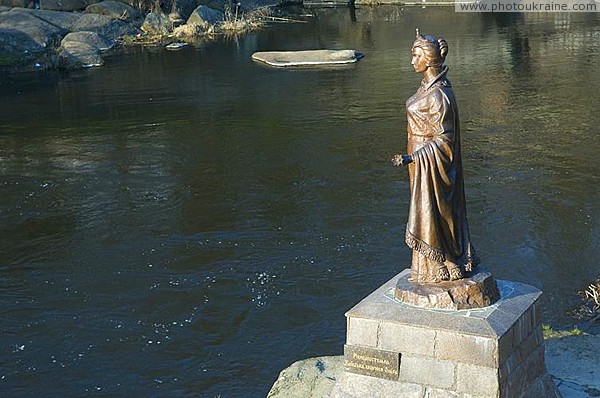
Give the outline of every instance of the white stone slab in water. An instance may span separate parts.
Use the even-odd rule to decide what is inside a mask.
[[[272,66],[282,67],[299,66],[322,65],[326,65],[347,64],[355,62],[363,56],[353,50],[308,50],[304,51],[288,51],[266,52],[257,52],[252,55],[252,60],[263,62]]]
[[[172,50],[178,50],[188,45],[188,43],[182,42],[174,42],[176,43],[172,43],[166,46],[167,49]]]

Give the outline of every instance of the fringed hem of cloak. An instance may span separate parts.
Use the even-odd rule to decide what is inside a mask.
[[[445,262],[445,257],[444,252],[440,250],[432,247],[426,243],[421,240],[417,238],[411,233],[407,229],[405,239],[406,243],[411,249],[419,252],[428,258],[434,261],[441,263]]]
[[[405,242],[411,249],[419,252],[428,258],[439,263],[443,263],[446,259],[443,251],[432,247],[415,236],[407,230],[406,233]],[[480,261],[479,257],[475,254],[464,259],[457,264],[463,266],[466,271],[472,271],[475,267],[479,265]]]

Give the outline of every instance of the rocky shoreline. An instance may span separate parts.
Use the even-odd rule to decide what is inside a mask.
[[[284,9],[289,6],[326,7],[334,6],[396,4],[421,6],[425,3],[399,0],[152,0],[0,0],[0,72],[15,72],[56,69],[74,69],[104,65],[103,56],[108,51],[124,45],[173,44],[172,49],[182,48],[177,42],[195,42],[199,40],[212,39],[221,34],[234,35],[263,27],[268,22],[304,22],[285,17],[290,14]],[[426,0],[428,5],[453,4],[451,0]]]
[[[279,1],[261,0],[249,2],[243,9],[237,2],[231,10],[231,1],[215,0],[173,0],[173,3],[152,7],[152,11],[146,13],[130,4],[111,0],[99,2],[95,0],[39,0],[28,2],[24,0],[0,0],[0,69],[12,71],[44,70],[57,68],[70,69],[103,65],[103,53],[123,43],[143,43],[160,41],[169,37],[172,41],[183,38],[199,37],[206,33],[212,33],[228,20],[242,21],[244,13],[264,7],[278,6]],[[162,9],[170,9],[169,15]]]

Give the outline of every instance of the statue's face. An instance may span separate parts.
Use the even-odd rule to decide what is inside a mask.
[[[413,47],[412,52],[412,59],[411,63],[413,66],[416,72],[421,73],[425,72],[429,67],[423,51],[422,48],[418,47]]]

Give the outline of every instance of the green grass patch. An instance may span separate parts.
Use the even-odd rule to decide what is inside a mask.
[[[555,330],[549,325],[542,324],[542,328],[544,339],[561,338],[561,337],[572,336],[582,335],[585,333],[576,327],[571,330]]]

